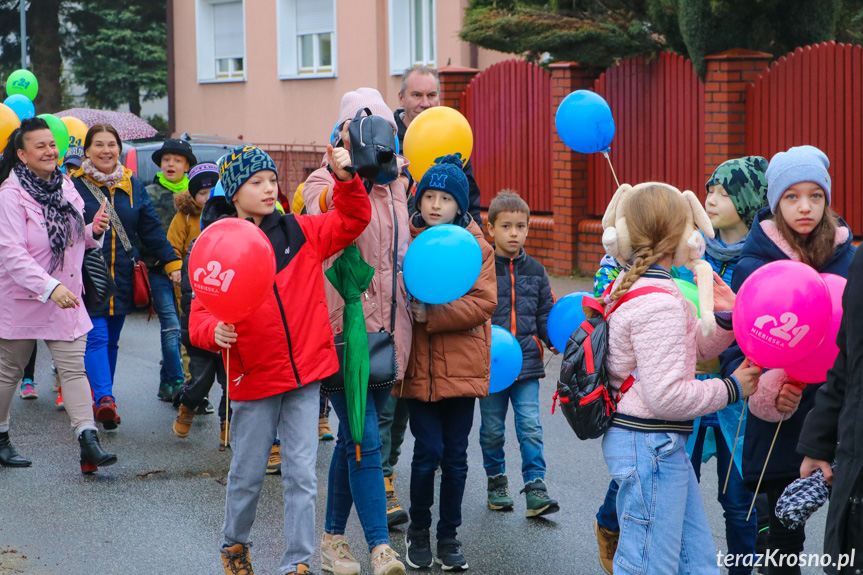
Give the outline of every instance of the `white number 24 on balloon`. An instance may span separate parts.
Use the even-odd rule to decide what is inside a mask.
[[[201,278],[202,274],[209,272],[203,279],[202,283],[207,286],[218,288],[223,292],[227,292],[235,273],[234,270],[230,270],[221,271],[221,264],[217,261],[209,261],[206,267],[206,271],[204,268],[198,268],[194,271],[193,278],[196,283],[201,282]]]

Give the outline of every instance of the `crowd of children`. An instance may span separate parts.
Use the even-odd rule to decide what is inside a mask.
[[[324,164],[300,188],[301,213],[278,213],[278,168],[266,153],[253,145],[237,148],[215,163],[197,163],[186,141],[169,140],[152,157],[162,170],[148,191],[182,270],[178,301],[161,259],[151,272],[153,292],[169,290],[170,304],[161,305],[163,366],[159,396],[179,407],[172,433],[187,438],[197,414],[206,412],[211,385],[230,386],[231,405],[220,404],[221,442],[233,450],[220,555],[226,573],[251,575],[250,534],[265,474],[278,471],[284,486],[285,549],[279,572],[307,574],[315,551],[316,455],[330,402],[340,418],[328,481],[326,525],[319,549],[323,569],[337,575],[358,575],[360,567],[343,535],[351,508],[357,508],[376,575],[404,574],[405,566],[390,545],[388,526],[408,520],[405,563],[412,568],[468,569],[458,532],[468,467],[468,444],[477,403],[481,417],[479,440],[487,482],[487,506],[496,512],[514,509],[504,457],[505,421],[511,403],[520,451],[525,515],[539,518],[561,509],[548,492],[539,405],[539,380],[545,377],[543,345],[554,354],[546,324],[555,301],[544,266],[525,252],[531,209],[517,193],[504,190],[490,203],[486,230],[470,213],[469,185],[460,156],[442,156],[415,185],[415,212],[408,213],[408,178],[382,184],[364,180],[351,169],[349,119],[367,107],[397,128],[377,91],[362,89],[346,94]],[[605,213],[603,242],[607,251],[595,279],[594,296],[608,312],[608,391],[619,393],[616,412],[601,442],[611,481],[594,523],[602,569],[619,574],[717,573],[716,553],[698,486],[701,463],[716,455],[732,575],[751,573],[757,538],[756,518],[748,513],[777,422],[784,421],[759,490],[767,495],[767,546],[784,554],[800,554],[805,538],[803,525],[788,526],[777,518],[776,505],[786,487],[804,472],[827,467],[796,452],[822,456],[826,449],[809,447],[802,430],[808,413],[832,400],[837,383],[800,386],[779,369],[764,371],[735,346],[731,320],[737,290],[756,269],[775,260],[797,260],[821,272],[847,277],[854,252],[850,228],[832,211],[828,158],[819,149],[801,145],[767,159],[753,156],[724,161],[707,181],[705,203],[662,182],[620,186]],[[201,230],[221,218],[249,219],[263,231],[276,252],[276,285],[258,311],[232,326],[217,320],[192,294],[188,257]],[[349,430],[344,386],[335,380],[343,301],[323,274],[352,243],[375,271],[364,308],[367,330],[391,335],[398,369],[394,380],[369,389],[362,443],[355,445]],[[474,235],[483,253],[480,275],[467,294],[447,304],[430,304],[408,297],[400,269],[409,241],[430,227],[457,225]],[[410,504],[406,513],[394,498],[388,445],[382,446],[379,428],[392,397],[403,401],[415,441],[410,470]],[[523,367],[514,384],[489,394],[491,325],[511,331],[522,349]],[[700,317],[673,280],[695,281],[704,314]],[[431,532],[437,470],[441,470],[434,550]],[[799,566],[768,569],[769,574],[800,573]],[[32,371],[26,374],[22,398],[32,395]],[[847,551],[860,542],[846,539],[830,549]],[[229,349],[232,357],[228,374],[223,360]],[[225,196],[212,196],[219,181]],[[169,308],[179,311],[175,327]],[[187,353],[186,376],[180,351]]]

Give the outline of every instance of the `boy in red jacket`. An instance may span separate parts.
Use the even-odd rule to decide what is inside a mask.
[[[275,433],[282,437],[285,534],[287,548],[280,562],[280,574],[308,573],[308,565],[314,551],[316,483],[315,466],[318,441],[316,424],[321,379],[336,372],[338,365],[323,285],[322,262],[354,241],[370,221],[371,209],[366,190],[351,169],[350,155],[345,150],[328,147],[329,161],[335,176],[334,211],[314,216],[281,215],[273,209],[277,200],[278,178],[275,162],[256,146],[237,147],[220,161],[220,178],[226,195],[209,200],[221,203],[223,217],[240,217],[255,222],[273,244],[277,266],[273,292],[255,313],[235,325],[224,324],[212,316],[198,300],[193,300],[190,321],[191,343],[209,351],[230,350],[229,395],[232,402],[231,441],[233,456],[228,481],[221,553],[225,573],[253,574],[249,557],[250,535]]]

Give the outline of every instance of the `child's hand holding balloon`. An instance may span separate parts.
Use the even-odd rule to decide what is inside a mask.
[[[411,301],[411,308],[414,321],[418,323],[427,323],[427,308],[425,303],[419,301],[415,299]]]
[[[757,390],[759,380],[762,370],[760,366],[755,365],[746,357],[743,362],[733,374],[739,383],[742,390],[742,397],[747,398],[754,394]]]
[[[797,384],[793,383],[785,383],[781,387],[775,403],[777,411],[784,414],[793,412],[797,407],[801,400],[803,388]]]
[[[237,336],[235,326],[231,324],[226,324],[223,322],[219,322],[215,328],[215,340],[216,344],[225,349],[230,349],[231,345],[237,342]]]

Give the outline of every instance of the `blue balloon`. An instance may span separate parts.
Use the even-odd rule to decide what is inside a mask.
[[[609,105],[604,99],[593,91],[585,90],[579,90],[569,94],[561,103],[556,113],[555,120],[556,129],[564,144],[573,150],[584,154],[608,151],[615,133],[615,126]]]
[[[478,242],[472,233],[457,225],[447,224],[428,228],[416,237],[410,245],[404,259],[403,270],[406,287],[412,296],[422,302],[432,304],[448,303],[461,297],[469,291],[478,279],[482,265],[482,253]]]
[[[523,363],[523,352],[516,338],[507,330],[498,326],[492,326],[490,381],[489,393],[494,393],[505,389],[512,385],[518,377],[521,371]]]
[[[554,346],[559,352],[563,353],[570,336],[585,319],[585,314],[582,308],[582,300],[583,296],[593,297],[593,293],[585,292],[574,292],[563,297],[555,303],[548,317],[547,327],[549,338]]]
[[[14,111],[20,120],[31,118],[35,117],[35,107],[32,101],[26,96],[22,94],[13,94],[6,99],[3,103]]]

